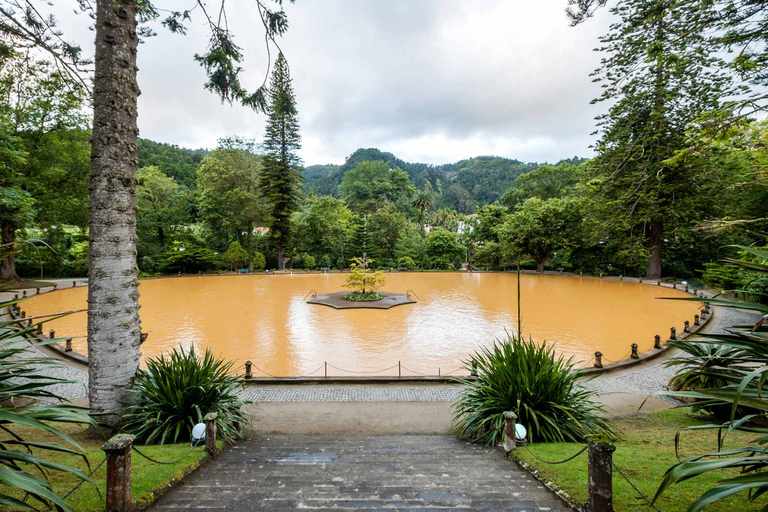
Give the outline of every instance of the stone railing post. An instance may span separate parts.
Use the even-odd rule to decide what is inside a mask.
[[[694,325],[696,326],[700,326],[700,317],[697,313],[695,316],[694,314]]]
[[[602,359],[602,352],[598,351],[594,353],[595,358],[594,367],[597,368],[603,368]]]
[[[249,379],[252,378],[252,363],[250,360],[245,362],[245,379]]]
[[[687,320],[685,320],[684,323],[684,332],[689,333],[690,333],[690,322]]]
[[[654,336],[654,348],[656,349],[660,349],[661,347],[661,336],[657,334],[657,335]]]
[[[55,337],[55,331],[54,329],[50,329],[49,332],[49,339],[54,339]]]
[[[638,346],[636,343],[632,343],[631,346],[631,356],[629,356],[633,359],[639,359]]]
[[[613,512],[612,497],[612,454],[616,448],[612,443],[600,441],[590,441],[588,451],[588,482],[589,498],[584,509],[587,512]]]
[[[670,339],[673,340],[677,340],[676,329],[675,327],[671,327],[670,330]]]
[[[65,352],[69,352],[73,351],[72,342],[72,338],[67,338],[65,341]]]
[[[507,411],[503,413],[504,419],[504,428],[503,449],[507,454],[516,449],[516,433],[515,428],[517,417],[515,413],[511,411]]]
[[[135,436],[128,434],[116,434],[101,447],[106,454],[107,464],[106,495],[106,507],[105,512],[129,512],[133,510],[131,491],[131,452]]]
[[[217,438],[216,425],[217,413],[213,412],[205,414],[204,421],[206,427],[205,440],[205,449],[208,454],[213,455],[216,453],[216,446]]]

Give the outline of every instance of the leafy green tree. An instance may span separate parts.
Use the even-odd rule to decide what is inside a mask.
[[[236,241],[230,242],[230,244],[226,252],[222,254],[222,258],[228,265],[231,270],[236,270],[242,267],[244,263],[249,262],[249,253]],[[253,266],[252,258],[251,260],[250,265]]]
[[[211,152],[205,157],[198,170],[198,193],[201,218],[212,231],[224,231],[237,240],[245,247],[249,256],[245,261],[252,264],[254,229],[267,219],[269,208],[259,188],[259,175],[261,171],[258,157],[250,151],[247,143],[237,140],[222,141],[222,146]]]
[[[511,209],[531,197],[537,197],[544,200],[568,195],[571,188],[575,186],[578,178],[577,173],[577,167],[567,162],[563,162],[555,166],[549,165],[542,165],[533,170],[518,177],[515,183],[515,187],[507,191],[500,200],[502,204]]]
[[[572,242],[579,228],[581,218],[578,211],[576,199],[556,198],[545,201],[538,198],[530,198],[516,208],[499,231],[500,241],[510,249],[512,254],[525,254],[536,260],[538,272],[543,272],[545,262],[556,250],[568,247]]]
[[[181,186],[185,186],[191,190],[195,189],[197,167],[208,152],[204,150],[192,150],[165,143],[156,142],[148,139],[139,138],[138,168],[151,166],[159,168],[164,174],[172,178]]]
[[[0,170],[0,213],[0,228],[2,235],[0,246],[0,254],[2,258],[0,262],[0,283],[18,280],[15,267],[15,253],[16,231],[30,222],[34,217],[33,200],[29,193],[20,188],[19,179],[17,168],[24,163],[27,155],[19,143],[19,139],[6,131],[4,125],[0,125]]]
[[[277,249],[278,271],[285,268],[285,250],[291,239],[292,233],[290,218],[296,208],[301,189],[301,161],[296,152],[301,148],[297,107],[288,66],[283,54],[279,53],[273,72],[269,92],[268,117],[265,137],[262,146],[262,160],[263,168],[260,179],[261,190],[271,207],[271,220],[269,237]]]
[[[364,215],[355,217],[352,227],[352,233],[348,247],[348,249],[345,254],[348,260],[351,261],[355,258],[364,258],[368,255],[372,248],[372,243],[368,226],[368,215]]]
[[[348,233],[353,222],[353,214],[342,200],[327,196],[319,197],[310,196],[305,200],[303,209],[298,213],[298,233],[297,238],[302,249],[311,254],[316,256],[328,255],[335,260],[350,252],[344,246],[349,243]]]
[[[403,213],[394,211],[390,208],[383,208],[368,216],[368,225],[367,229],[370,239],[368,254],[377,259],[377,261],[383,262],[391,260],[396,261],[398,257],[398,243],[407,230],[409,222]]]
[[[169,238],[173,236],[173,231],[181,224],[188,220],[185,209],[185,193],[172,177],[167,176],[156,166],[140,168],[137,174],[138,183],[137,192],[137,228],[139,252],[140,256],[162,252],[167,249]]]
[[[412,196],[415,190],[409,179],[408,174],[398,168],[390,169],[388,163],[376,161],[365,161],[359,163],[356,167],[345,174],[340,186],[340,190],[344,199],[354,211],[365,213],[371,213],[380,207],[382,201],[394,202],[401,196]]]
[[[441,228],[437,228],[430,231],[424,242],[424,254],[430,266],[434,268],[450,268],[456,261],[460,261],[465,256],[466,248],[457,241],[456,234]]]
[[[472,232],[472,237],[474,241],[481,242],[499,242],[498,230],[505,221],[507,214],[506,208],[498,205],[486,205],[477,210],[476,224]]]
[[[608,114],[600,118],[601,134],[592,168],[603,180],[602,195],[608,204],[606,221],[622,222],[628,230],[644,234],[649,252],[647,278],[658,279],[662,271],[662,250],[665,234],[678,225],[696,220],[701,184],[706,182],[706,170],[696,157],[672,159],[687,146],[686,130],[705,112],[716,108],[720,97],[727,93],[727,80],[713,69],[715,62],[701,34],[689,31],[684,18],[676,15],[673,8],[677,2],[673,0],[624,0],[611,10],[619,19],[601,40],[606,56],[596,74],[605,91],[597,101],[612,101]]]
[[[311,270],[316,268],[316,261],[314,257],[308,254],[306,254],[303,258],[303,267],[306,269]]]
[[[252,268],[257,271],[263,271],[266,266],[266,260],[263,254],[259,252],[256,252],[252,260]]]

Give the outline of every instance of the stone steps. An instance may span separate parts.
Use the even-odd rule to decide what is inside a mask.
[[[341,436],[266,436],[251,439],[232,447],[189,477],[179,486],[172,490],[155,505],[155,509],[200,509],[238,511],[333,510],[439,511],[486,510],[563,512],[570,509],[558,498],[499,451],[462,442],[448,436],[391,436],[373,437]]]

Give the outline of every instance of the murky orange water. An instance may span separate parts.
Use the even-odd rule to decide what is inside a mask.
[[[150,335],[142,347],[143,357],[151,357],[177,346],[211,347],[218,355],[241,362],[251,359],[258,368],[277,376],[305,375],[329,362],[328,374],[351,375],[336,368],[358,372],[372,372],[395,366],[381,375],[397,375],[397,363],[402,361],[404,376],[413,371],[426,374],[449,373],[457,369],[469,353],[516,329],[516,276],[512,274],[421,273],[388,273],[385,290],[402,293],[411,288],[419,296],[419,303],[385,310],[337,310],[324,306],[306,304],[303,299],[310,290],[326,293],[340,290],[345,277],[338,274],[194,277],[147,280],[140,284],[142,329]],[[558,350],[590,365],[595,351],[600,350],[608,361],[627,357],[632,342],[638,343],[641,352],[652,347],[654,333],[667,337],[671,325],[682,331],[683,320],[692,320],[699,303],[655,300],[659,297],[684,296],[682,292],[656,286],[579,277],[521,275],[523,326],[524,335],[556,344]],[[87,288],[73,288],[45,294],[23,303],[30,315],[86,308]],[[86,334],[86,315],[82,313],[54,321],[45,328],[55,328],[58,336]],[[75,350],[86,354],[86,339],[74,339]]]

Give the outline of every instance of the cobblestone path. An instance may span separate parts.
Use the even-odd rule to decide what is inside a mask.
[[[572,510],[556,496],[499,451],[465,443],[446,436],[406,436],[386,437],[266,436],[238,443],[188,477],[177,487],[169,491],[152,509],[161,510],[194,508],[225,511],[347,510],[386,511],[476,511],[563,512]]]
[[[438,388],[426,387],[406,388],[391,387],[387,388],[314,388],[271,389],[257,388],[246,389],[243,394],[248,399],[258,403],[273,402],[326,402],[349,401],[402,401],[406,402],[441,401],[455,402],[458,398],[461,391],[456,387],[442,387]]]

